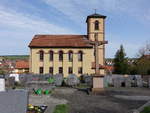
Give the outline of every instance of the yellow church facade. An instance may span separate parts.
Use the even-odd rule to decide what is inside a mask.
[[[93,14],[88,16],[86,21],[87,25],[87,35],[35,35],[29,45],[30,49],[30,73],[37,74],[52,74],[54,75],[59,73],[64,75],[64,77],[68,76],[70,74],[74,74],[78,76],[82,75],[83,74],[94,74],[95,72],[95,56],[94,49],[95,49],[92,44],[91,46],[91,41],[95,41],[95,34],[99,35],[98,36],[98,40],[100,41],[104,41],[105,39],[105,18],[107,17],[99,14]],[[105,73],[104,65],[105,63],[105,47],[106,46],[103,45],[99,46],[99,64],[100,74],[104,75]]]

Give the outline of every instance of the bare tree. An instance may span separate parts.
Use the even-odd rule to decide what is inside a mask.
[[[140,57],[146,55],[150,55],[150,41],[147,43],[146,44],[144,47],[140,48],[138,53],[137,56]]]

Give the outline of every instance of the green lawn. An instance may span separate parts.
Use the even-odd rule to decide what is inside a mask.
[[[69,113],[69,108],[68,104],[59,104],[61,105],[56,105],[56,106],[53,113]]]

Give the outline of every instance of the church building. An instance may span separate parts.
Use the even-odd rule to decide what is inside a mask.
[[[106,16],[95,13],[96,14],[88,15],[86,20],[87,26],[87,35],[35,35],[29,45],[30,51],[30,73],[37,74],[59,74],[57,73],[63,74],[64,78],[70,74],[74,74],[78,76],[82,74],[94,74],[96,66],[95,65],[95,47],[91,44],[92,40],[94,43],[95,39],[95,38],[97,34],[98,41],[105,41],[105,20]],[[99,70],[101,75],[105,75],[105,45],[101,45],[99,46],[98,46],[99,66]]]

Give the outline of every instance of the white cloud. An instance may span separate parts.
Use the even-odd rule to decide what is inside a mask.
[[[45,20],[41,18],[32,16],[33,15],[27,15],[15,12],[16,11],[11,11],[5,8],[0,7],[0,21],[1,19],[0,23],[2,27],[3,24],[6,28],[6,26],[10,27],[14,27],[14,28],[26,30],[35,32],[40,33],[51,33],[53,34],[58,33],[56,34],[65,33],[73,33],[73,31],[67,28],[48,22]]]
[[[105,12],[111,14],[117,14],[118,16],[127,15],[125,16],[130,16],[134,18],[136,19],[134,20],[142,21],[142,22],[146,21],[145,23],[149,21],[150,19],[150,10],[149,6],[145,7],[147,5],[144,5],[149,3],[149,1],[147,0],[132,0],[134,1],[128,0],[85,0],[60,0],[41,0],[43,1],[50,6],[55,8],[73,20],[77,22],[79,22],[84,19],[82,18],[86,16],[90,13],[94,13],[94,11],[95,7],[98,11],[98,13]]]

